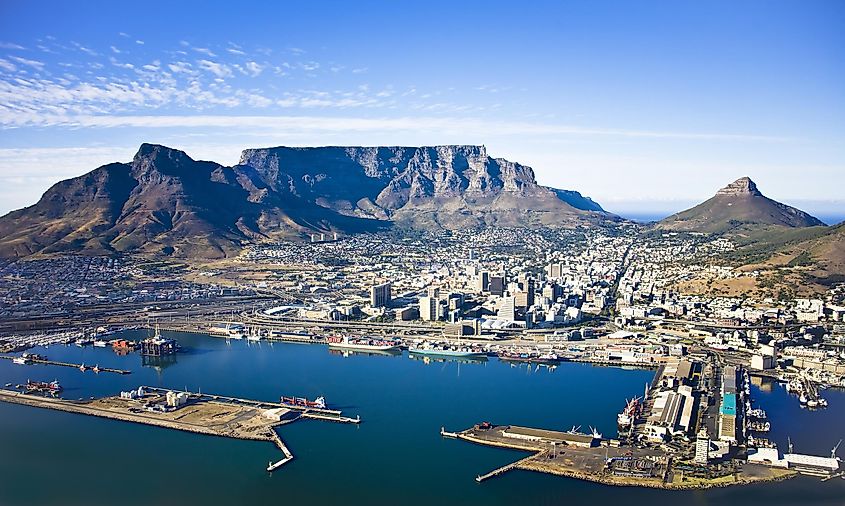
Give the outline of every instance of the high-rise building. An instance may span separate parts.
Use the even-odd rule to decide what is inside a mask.
[[[386,307],[390,305],[391,301],[391,283],[384,283],[382,284],[371,286],[371,305],[374,307]]]
[[[420,306],[419,311],[421,320],[426,321],[433,321],[439,319],[439,301],[437,298],[427,297],[421,297],[419,301]]]
[[[502,318],[513,322],[516,318],[515,297],[503,297],[503,304],[498,313],[499,318]]]
[[[480,292],[484,292],[489,290],[489,286],[490,278],[488,271],[480,271],[477,276],[476,281],[476,291]]]
[[[489,276],[489,285],[488,289],[491,294],[500,296],[504,294],[506,281],[504,275],[499,276]]]

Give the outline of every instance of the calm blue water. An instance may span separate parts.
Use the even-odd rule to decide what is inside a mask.
[[[36,351],[54,359],[131,369],[132,375],[95,374],[67,368],[0,363],[0,383],[57,378],[65,385],[65,398],[107,395],[142,383],[276,401],[280,395],[326,396],[330,404],[365,420],[359,427],[305,420],[278,430],[297,458],[272,475],[263,471],[268,461],[278,459],[280,453],[272,444],[216,438],[16,405],[0,404],[0,504],[174,504],[243,504],[247,503],[350,504],[602,504],[618,501],[639,505],[674,499],[699,504],[843,504],[845,481],[800,479],[781,484],[685,493],[611,487],[522,471],[513,472],[479,485],[473,477],[521,457],[521,453],[441,439],[438,428],[461,429],[481,420],[563,429],[576,425],[594,425],[609,436],[615,433],[615,416],[626,398],[638,394],[654,372],[567,364],[552,372],[512,366],[493,360],[481,364],[425,363],[406,357],[333,355],[324,346],[233,342],[196,335],[173,334],[189,350],[167,367],[143,367],[140,355],[116,356],[110,349],[57,347]],[[840,437],[845,437],[845,394],[826,392],[832,406],[823,413],[807,413],[777,385],[768,393],[755,394],[774,419],[773,438],[781,442],[791,435],[797,451],[826,454]]]

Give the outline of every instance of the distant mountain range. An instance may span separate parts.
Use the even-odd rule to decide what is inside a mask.
[[[576,191],[549,188],[537,184],[532,168],[488,155],[484,146],[268,148],[244,150],[239,164],[229,168],[213,162],[195,161],[184,152],[159,145],[143,144],[131,163],[111,163],[81,176],[57,183],[34,205],[0,217],[0,256],[13,257],[37,253],[80,252],[95,254],[126,252],[217,258],[235,255],[244,243],[305,237],[310,232],[339,232],[343,234],[380,230],[394,225],[411,227],[457,229],[487,226],[559,226],[594,225],[621,220]]]
[[[721,189],[710,199],[692,208],[670,216],[657,223],[657,227],[669,230],[711,233],[726,233],[743,226],[777,226],[794,228],[803,227],[824,226],[823,222],[803,211],[773,200],[763,195],[749,177],[743,177]]]

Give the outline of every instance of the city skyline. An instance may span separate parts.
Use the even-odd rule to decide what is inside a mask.
[[[412,13],[378,4],[266,7],[232,11],[220,5],[168,4],[166,16],[154,17],[163,4],[148,8],[154,20],[108,4],[50,4],[44,8],[54,14],[42,20],[27,3],[4,3],[0,49],[0,181],[0,214],[34,203],[51,184],[114,161],[128,161],[143,141],[184,149],[190,156],[234,165],[242,149],[268,146],[485,144],[490,154],[533,167],[541,184],[578,191],[623,216],[671,214],[712,196],[715,191],[741,176],[751,176],[766,195],[822,217],[836,215],[844,202],[839,190],[845,182],[842,113],[845,99],[841,90],[843,34],[837,29],[845,10],[836,2],[764,3],[689,5],[641,4],[534,4],[525,10],[471,3],[457,8],[431,4]]]

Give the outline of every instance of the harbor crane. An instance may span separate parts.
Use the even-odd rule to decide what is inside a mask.
[[[841,460],[836,455],[836,453],[838,449],[842,442],[841,438],[838,443],[832,448],[831,453],[831,459],[834,459],[838,461]]]

